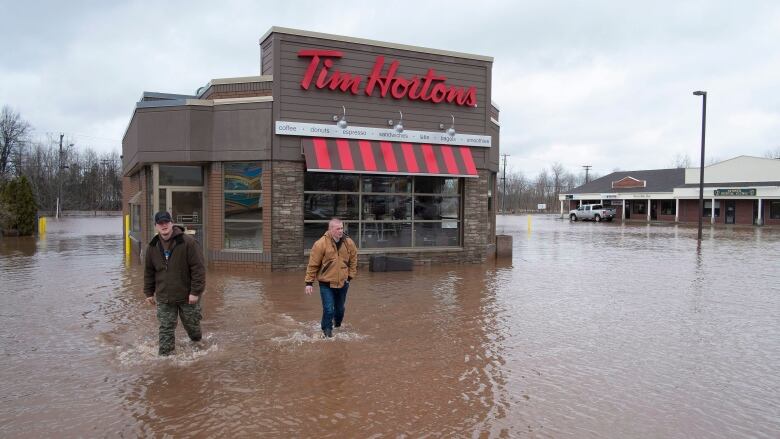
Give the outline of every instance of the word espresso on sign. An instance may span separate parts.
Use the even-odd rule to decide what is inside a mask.
[[[360,94],[361,88],[366,95],[372,96],[376,90],[382,98],[387,97],[388,93],[394,99],[420,100],[436,103],[446,102],[462,106],[477,107],[476,87],[472,86],[467,88],[448,85],[446,77],[437,73],[433,68],[429,69],[424,77],[413,76],[409,78],[405,78],[397,74],[399,61],[392,61],[385,74],[385,56],[377,56],[373,67],[367,79],[360,75],[346,73],[334,68],[334,59],[343,58],[343,52],[331,50],[302,50],[298,52],[298,57],[311,59],[301,82],[301,88],[308,90],[312,84],[319,89],[337,90],[355,95]]]

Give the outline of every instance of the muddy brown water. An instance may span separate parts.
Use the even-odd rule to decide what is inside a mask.
[[[537,215],[528,233],[526,217],[499,218],[498,232],[514,235],[514,261],[480,265],[419,267],[412,273],[361,273],[348,292],[346,326],[330,341],[319,337],[320,298],[303,294],[302,273],[261,273],[209,271],[204,306],[205,345],[192,347],[179,325],[176,356],[164,360],[156,357],[156,318],[153,308],[143,304],[141,267],[123,256],[120,219],[72,219],[50,223],[46,237],[0,239],[0,437],[453,437],[653,437],[777,438],[780,434],[780,344],[779,230],[744,228],[705,229],[705,239],[697,252],[695,227],[575,223]]]

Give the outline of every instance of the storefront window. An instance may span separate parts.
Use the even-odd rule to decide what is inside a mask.
[[[230,249],[262,251],[262,232],[263,228],[262,213],[263,200],[262,195],[262,169],[259,163],[248,162],[224,163],[224,248]]]
[[[370,193],[407,193],[411,192],[411,177],[403,176],[380,176],[364,175],[362,178],[362,191]]]
[[[780,219],[780,200],[776,201],[775,202],[774,200],[769,202],[770,212],[770,219]]]
[[[357,245],[363,248],[396,248],[440,246],[449,247],[460,245],[461,203],[462,181],[458,178],[362,175],[317,173],[306,173],[304,188],[304,244],[307,249],[327,230],[329,218],[338,217],[345,221],[345,232],[353,237]]]
[[[676,213],[676,204],[675,200],[662,200],[661,203],[661,214],[664,215],[675,215]]]
[[[203,177],[202,168],[199,166],[183,166],[161,165],[159,167],[159,185],[164,186],[203,186]]]
[[[702,216],[705,217],[711,217],[712,215],[712,201],[705,201]],[[715,201],[715,218],[719,217],[720,213],[720,201]]]
[[[141,223],[140,219],[141,215],[141,206],[138,204],[130,204],[130,230],[133,232],[141,232]]]
[[[322,237],[324,233],[328,230],[328,221],[323,222],[308,222],[304,223],[304,248],[310,249],[318,239]],[[358,227],[357,222],[344,221],[344,232],[346,236],[350,236],[358,246]]]
[[[304,191],[336,192],[358,192],[359,188],[359,176],[354,174],[324,173],[307,172],[304,184]]]
[[[329,220],[335,216],[344,220],[358,220],[359,200],[359,195],[354,194],[328,193],[306,193],[304,196],[304,220]]]

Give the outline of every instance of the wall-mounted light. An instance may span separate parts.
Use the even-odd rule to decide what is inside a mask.
[[[404,128],[403,123],[403,115],[401,111],[399,111],[400,117],[399,123],[395,125],[394,130],[399,133],[403,132]]]
[[[348,124],[346,118],[346,110],[345,106],[342,106],[343,112],[341,116],[335,115],[332,116],[333,121],[337,121],[337,126],[342,129],[343,129],[347,128]]]
[[[451,115],[452,121],[452,123],[450,127],[446,130],[446,134],[451,137],[455,137],[456,132],[454,124],[455,124],[454,120],[454,115]],[[440,123],[439,125],[439,129],[444,129],[445,125],[446,124]]]

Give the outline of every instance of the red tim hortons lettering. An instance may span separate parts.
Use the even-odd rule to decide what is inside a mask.
[[[303,58],[310,57],[311,60],[304,74],[303,80],[301,82],[301,88],[308,90],[315,72],[320,62],[320,57],[339,58],[343,56],[342,52],[329,50],[300,50],[298,56]]]
[[[476,88],[472,86],[467,88],[446,85],[447,77],[442,75],[437,75],[434,69],[429,69],[424,77],[413,76],[406,78],[397,74],[400,64],[397,60],[392,61],[384,74],[385,58],[381,55],[376,57],[374,65],[367,79],[365,88],[363,92],[368,96],[372,96],[377,88],[380,97],[387,97],[388,93],[395,99],[419,100],[436,103],[446,102],[462,106],[477,106]],[[303,89],[308,90],[314,80],[315,88],[322,89],[338,90],[355,95],[359,94],[364,76],[346,73],[333,68],[335,59],[344,57],[341,51],[327,50],[300,50],[297,55],[302,58],[311,58],[300,85]]]

